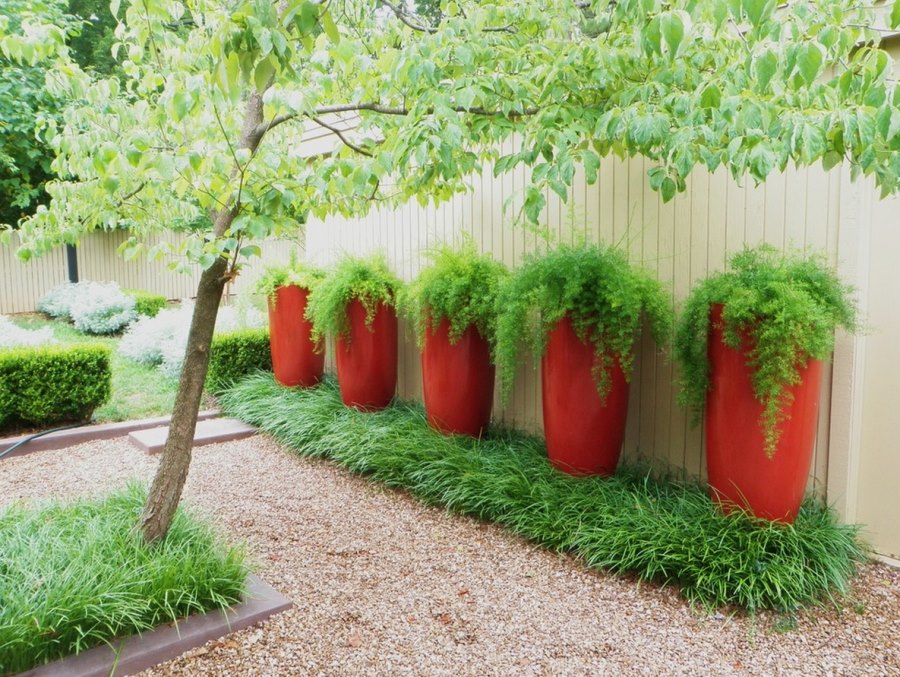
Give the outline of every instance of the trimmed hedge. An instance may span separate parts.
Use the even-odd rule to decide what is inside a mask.
[[[159,311],[167,306],[167,300],[165,296],[142,290],[136,289],[124,289],[125,294],[131,297],[135,300],[135,309],[139,316],[155,317]]]
[[[234,382],[256,371],[272,371],[268,329],[264,328],[252,328],[214,335],[211,349],[209,367],[206,382],[207,391],[217,395],[229,388]]]
[[[85,421],[89,419],[94,409],[107,401],[111,393],[110,348],[100,344],[85,343],[65,346],[52,345],[37,347],[24,347],[0,351],[0,428],[32,426],[43,427],[56,423]]]

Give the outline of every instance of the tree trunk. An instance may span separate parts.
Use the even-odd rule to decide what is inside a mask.
[[[142,514],[140,527],[147,543],[165,537],[178,505],[189,467],[197,419],[209,361],[209,355],[216,318],[224,287],[227,261],[219,257],[213,265],[201,274],[180,380],[168,435],[157,472]]]
[[[150,543],[165,537],[179,503],[189,468],[198,413],[209,362],[209,356],[217,313],[227,278],[228,260],[220,257],[201,275],[177,394],[167,439],[156,474],[140,519],[139,527],[146,542]],[[255,91],[247,97],[243,127],[237,147],[255,151],[264,133],[259,131],[263,113],[262,94]],[[239,200],[230,208],[222,210],[214,214],[213,231],[216,238],[223,237],[240,211]],[[234,175],[242,171],[242,167],[235,167]]]

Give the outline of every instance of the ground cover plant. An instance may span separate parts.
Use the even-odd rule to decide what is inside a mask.
[[[14,505],[0,512],[0,675],[19,672],[111,640],[140,632],[197,613],[230,605],[242,599],[248,570],[243,547],[225,545],[207,523],[181,508],[166,539],[150,547],[133,528],[147,494],[143,488],[134,484],[104,499],[30,506]]]
[[[404,487],[425,501],[506,526],[515,533],[551,549],[573,553],[591,567],[636,574],[640,579],[676,585],[688,600],[710,606],[735,605],[751,610],[768,609],[786,610],[831,599],[846,592],[857,564],[865,559],[865,550],[857,538],[857,527],[838,524],[829,508],[808,499],[793,525],[776,525],[741,514],[720,515],[700,485],[653,480],[647,473],[625,467],[611,478],[573,478],[551,469],[541,440],[510,431],[495,430],[484,440],[442,435],[429,429],[422,407],[402,402],[381,412],[363,413],[342,406],[338,388],[331,379],[315,389],[281,388],[270,375],[260,374],[246,378],[220,398],[225,411],[265,430],[298,454],[328,458],[392,487]]]
[[[162,375],[169,379],[178,379],[183,364],[193,310],[193,303],[185,299],[178,307],[161,309],[154,317],[143,317],[132,323],[124,333],[118,347],[118,353],[128,360],[150,367],[156,367]],[[215,331],[217,335],[237,330],[265,326],[265,316],[257,309],[248,303],[219,307],[215,322]]]
[[[136,299],[122,291],[115,282],[104,283],[89,281],[75,283],[65,283],[49,290],[37,304],[37,309],[56,319],[71,321],[75,328],[86,333],[105,335],[117,333],[138,317],[136,309]]]

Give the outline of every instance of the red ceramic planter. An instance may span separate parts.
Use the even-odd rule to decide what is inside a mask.
[[[312,386],[318,383],[322,377],[324,368],[324,353],[315,351],[316,346],[311,338],[312,324],[304,318],[309,290],[293,285],[279,287],[275,293],[275,299],[269,299],[268,306],[270,345],[274,375],[278,382],[286,386]]]
[[[593,345],[579,340],[568,318],[564,317],[550,333],[542,364],[543,421],[549,460],[558,469],[573,475],[612,475],[616,469],[623,444],[628,404],[629,387],[617,359],[613,364],[611,371],[612,387],[604,402],[599,396],[591,371],[596,361]]]
[[[398,340],[397,317],[394,309],[383,303],[378,306],[371,328],[366,326],[366,310],[360,301],[354,300],[346,305],[349,323],[349,335],[347,339],[338,336],[336,343],[336,366],[342,399],[345,405],[365,410],[377,410],[386,407],[394,396],[397,380],[397,350]]]
[[[749,338],[745,338],[740,349],[729,348],[723,340],[722,305],[711,308],[711,325],[708,350],[711,371],[705,418],[708,479],[713,499],[727,512],[738,507],[770,521],[793,522],[804,496],[814,446],[822,369],[822,361],[812,360],[800,371],[801,383],[790,388],[794,401],[784,409],[787,417],[779,426],[780,436],[773,457],[765,454],[763,430],[760,422],[764,407],[754,394],[751,381],[752,371],[747,364],[747,353],[751,346]]]
[[[424,398],[429,425],[446,434],[462,434],[480,438],[490,422],[494,388],[495,370],[490,360],[490,347],[475,326],[469,326],[456,344],[451,344],[449,338],[450,321],[443,317],[434,333],[429,325],[426,329],[425,343],[422,355],[422,365]]]

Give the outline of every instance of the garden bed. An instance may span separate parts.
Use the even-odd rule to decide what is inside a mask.
[[[591,567],[635,574],[640,578],[677,586],[687,599],[710,606],[735,605],[752,610],[765,609],[794,610],[798,605],[818,603],[842,595],[867,552],[857,539],[857,527],[838,524],[830,509],[808,499],[793,526],[784,526],[753,519],[741,513],[724,517],[698,484],[654,481],[645,473],[626,468],[610,479],[566,477],[549,467],[541,440],[512,432],[495,430],[485,441],[443,436],[430,430],[420,406],[400,403],[381,413],[362,413],[343,406],[333,380],[315,389],[287,389],[276,384],[270,375],[261,374],[241,382],[221,398],[224,411],[272,434],[299,454],[331,458],[350,469],[394,487],[404,487],[422,499],[479,518],[494,521],[546,547],[575,554]]]
[[[21,671],[194,614],[226,607],[242,599],[248,574],[243,548],[225,545],[206,523],[181,509],[165,541],[148,547],[134,530],[146,495],[139,485],[134,484],[101,501],[82,500],[66,504],[56,503],[35,507],[9,506],[0,515],[0,675]]]
[[[900,666],[900,649],[895,620],[900,617],[900,571],[880,564],[862,564],[846,604],[802,609],[790,614],[711,611],[684,603],[674,587],[640,584],[631,576],[610,575],[587,568],[578,559],[538,547],[493,524],[451,513],[348,471],[330,460],[302,457],[264,434],[253,438],[195,449],[184,496],[185,503],[213,520],[221,531],[247,544],[260,576],[295,604],[259,626],[235,633],[143,673],[142,677],[239,674],[445,674],[449,665],[461,676],[495,674],[667,674],[674,672],[714,674],[778,673],[885,674]],[[133,476],[151,477],[159,462],[121,438],[6,459],[0,473],[0,505],[56,497],[107,493]]]

